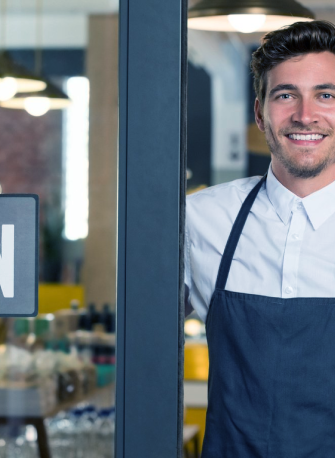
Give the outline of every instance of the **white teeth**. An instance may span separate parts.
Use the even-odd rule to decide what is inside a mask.
[[[289,138],[294,140],[298,140],[313,141],[322,139],[324,136],[320,134],[309,134],[305,135],[301,134],[289,134]]]

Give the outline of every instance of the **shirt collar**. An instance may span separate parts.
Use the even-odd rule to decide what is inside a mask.
[[[268,197],[279,217],[286,226],[290,220],[292,209],[298,197],[281,184],[273,174],[271,164],[270,165],[268,171],[266,183],[266,189]]]
[[[267,194],[269,199],[276,211],[278,215],[285,225],[289,223],[291,212],[298,202],[302,202],[303,206],[314,229],[317,230],[329,217],[335,213],[335,181],[323,188],[315,192],[304,198],[300,198],[290,191],[280,183],[274,175],[270,164],[267,177],[266,186]]]

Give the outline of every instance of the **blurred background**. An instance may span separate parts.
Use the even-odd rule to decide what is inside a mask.
[[[118,0],[0,0],[0,181],[3,193],[34,193],[40,196],[40,261],[39,316],[35,318],[0,319],[0,457],[82,457],[113,458],[114,411],[117,184],[118,124]],[[254,95],[249,65],[251,54],[258,46],[263,32],[244,33],[237,30],[225,32],[191,29],[189,34],[188,91],[187,184],[189,193],[226,181],[265,173],[271,160],[264,139],[255,126],[253,112]],[[199,456],[203,437],[207,399],[208,358],[204,327],[194,312],[185,322],[185,412],[184,449],[185,457]],[[316,18],[335,22],[335,3],[331,0],[306,0],[301,3],[313,12]]]

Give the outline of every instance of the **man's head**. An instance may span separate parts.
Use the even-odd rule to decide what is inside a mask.
[[[284,29],[272,32],[265,36],[261,46],[253,55],[251,66],[254,72],[256,96],[255,111],[257,125],[265,134],[272,156],[272,166],[277,178],[291,177],[302,178],[313,178],[322,174],[329,182],[329,174],[335,181],[335,28],[332,24],[322,21],[314,21],[294,24]]]
[[[267,33],[263,38],[260,47],[252,54],[251,67],[254,77],[254,87],[256,96],[262,106],[265,99],[267,84],[267,73],[277,65],[294,57],[300,56],[304,54],[328,51],[335,54],[335,27],[332,23],[325,21],[314,21],[310,22],[298,22],[284,28]]]

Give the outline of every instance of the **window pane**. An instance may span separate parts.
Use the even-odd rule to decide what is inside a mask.
[[[112,458],[114,454],[115,398],[115,335],[116,229],[118,117],[117,95],[118,27],[118,2],[101,0],[84,2],[73,0],[66,2],[28,0],[24,2],[2,2],[2,12],[0,16],[1,46],[5,48],[7,57],[0,59],[0,75],[6,66],[34,77],[26,83],[46,82],[47,86],[28,94],[29,87],[22,89],[22,79],[12,81],[18,74],[10,74],[11,80],[0,79],[0,182],[4,193],[31,193],[40,195],[39,315],[35,318],[0,318],[0,458],[50,458]]]

